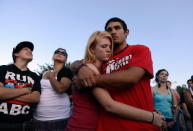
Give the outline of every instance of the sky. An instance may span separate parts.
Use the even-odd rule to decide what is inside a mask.
[[[169,80],[171,80],[173,84],[173,88],[178,85],[186,84],[187,81],[193,73],[193,0],[115,0],[0,0],[0,65],[12,63],[12,50],[20,41],[30,41],[34,43],[35,48],[33,61],[29,65],[30,70],[37,70],[39,66],[37,65],[44,65],[45,63],[52,64],[52,57],[54,50],[60,47],[66,49],[68,53],[68,63],[83,58],[87,41],[90,35],[97,30],[104,30],[105,22],[112,17],[119,17],[125,21],[130,31],[127,41],[129,45],[142,44],[148,46],[150,49],[152,54],[154,73],[158,70],[164,68],[168,70],[169,74]],[[151,84],[155,84],[153,80]]]

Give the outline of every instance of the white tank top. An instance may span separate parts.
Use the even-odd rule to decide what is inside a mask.
[[[50,120],[62,119],[69,118],[71,114],[71,106],[68,94],[64,93],[61,94],[56,92],[52,87],[50,81],[47,79],[41,79],[40,84],[41,82],[41,90],[40,101],[38,104],[33,116],[37,120],[45,121]]]

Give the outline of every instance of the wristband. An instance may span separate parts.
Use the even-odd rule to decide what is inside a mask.
[[[81,66],[80,64],[75,72],[76,76],[77,75],[80,69],[84,66],[86,66],[86,64],[81,64]]]

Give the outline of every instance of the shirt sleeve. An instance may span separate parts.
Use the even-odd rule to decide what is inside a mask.
[[[153,78],[153,65],[152,58],[150,50],[147,46],[142,45],[138,45],[138,47],[137,45],[133,52],[133,56],[131,57],[133,57],[132,61],[130,65],[130,67],[133,66],[137,66],[143,68],[146,72],[147,75],[151,78]]]
[[[59,72],[57,76],[57,80],[59,81],[64,77],[68,78],[68,79],[72,80],[73,75],[70,69],[63,67],[65,68],[62,68]]]
[[[34,84],[34,88],[32,88],[32,91],[37,91],[41,93],[40,79],[40,78],[37,74],[34,79],[35,83]]]
[[[2,65],[1,67],[0,65],[0,82],[4,83],[5,77],[6,68],[7,66],[6,65]]]

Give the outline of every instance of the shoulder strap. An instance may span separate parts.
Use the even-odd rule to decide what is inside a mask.
[[[155,95],[158,91],[157,87],[155,86],[154,85],[153,90],[153,91]]]

